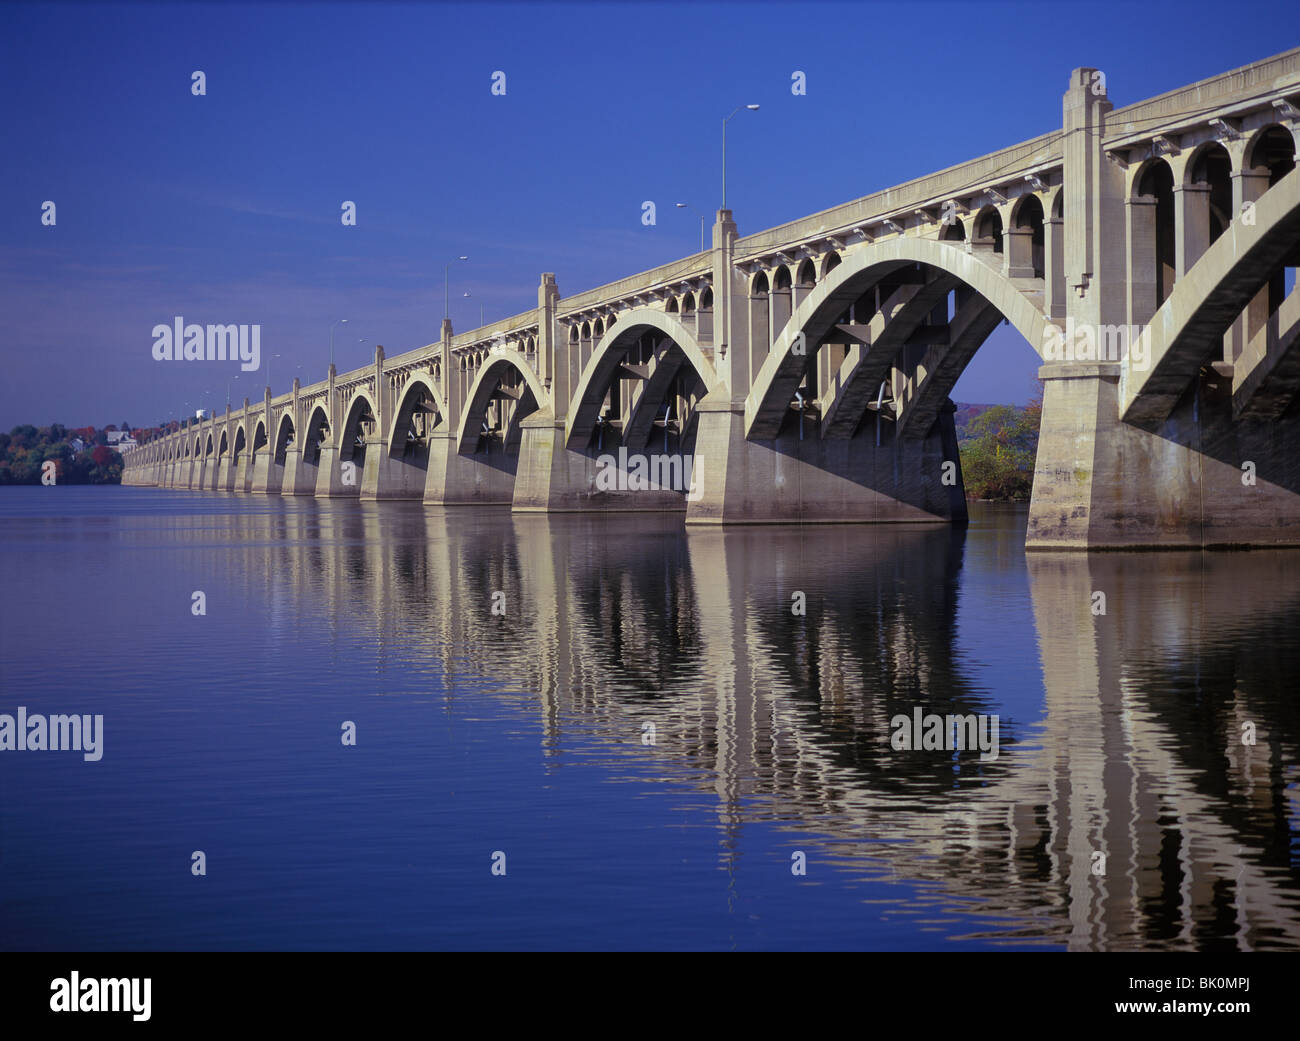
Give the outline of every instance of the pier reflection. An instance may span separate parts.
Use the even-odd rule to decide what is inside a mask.
[[[983,531],[978,540],[980,566],[1027,582],[1034,625],[1017,634],[1027,662],[1010,689],[992,689],[960,636],[976,615],[996,626],[998,603],[969,594],[973,535],[947,526],[690,529],[669,515],[570,516],[301,499],[274,510],[238,516],[232,539],[248,553],[247,596],[269,600],[277,640],[308,619],[334,628],[340,653],[375,654],[377,694],[427,693],[434,684],[450,699],[482,695],[482,678],[538,719],[548,769],[566,768],[565,732],[582,731],[614,755],[712,793],[720,829],[719,863],[725,869],[746,826],[772,823],[813,861],[870,881],[911,887],[895,913],[931,923],[960,908],[950,933],[1096,949],[1252,949],[1300,945],[1297,766],[1300,720],[1289,682],[1300,663],[1300,553],[1023,554],[1016,532]],[[986,763],[974,752],[893,749],[889,721],[918,707],[929,713],[1000,716],[999,756]],[[314,614],[273,609],[290,601],[317,605]]]

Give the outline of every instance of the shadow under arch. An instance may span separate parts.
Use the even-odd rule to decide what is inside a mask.
[[[429,425],[429,430],[446,421],[448,413],[440,391],[432,377],[421,372],[411,376],[404,387],[385,440],[389,456],[400,457],[405,454],[407,437],[414,415],[418,412],[432,413],[434,418]]]
[[[812,345],[819,344],[838,319],[875,282],[908,266],[919,264],[951,276],[990,302],[1041,356],[1048,322],[1041,312],[1041,303],[995,268],[953,242],[902,236],[887,241],[867,245],[850,252],[802,301],[773,344],[756,377],[745,406],[745,437],[750,440],[776,439],[789,406],[807,371]]]
[[[581,376],[568,411],[565,427],[565,446],[575,451],[585,446],[585,439],[596,424],[604,401],[624,362],[627,353],[647,331],[657,331],[673,345],[658,361],[653,372],[646,372],[646,382],[628,427],[648,430],[657,409],[684,365],[689,365],[704,386],[705,396],[717,388],[719,381],[714,367],[701,349],[696,338],[681,321],[666,312],[648,308],[637,308],[620,315],[617,323],[602,336]]]
[[[510,423],[512,429],[517,429],[520,422],[529,415],[550,406],[550,397],[529,361],[519,352],[510,348],[494,348],[470,389],[456,437],[457,453],[464,455],[474,454],[482,426],[486,420],[488,407],[494,396],[499,394],[504,379],[512,371],[520,374],[523,383]],[[512,438],[507,433],[506,442]]]

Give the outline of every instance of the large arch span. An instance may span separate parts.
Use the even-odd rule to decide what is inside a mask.
[[[717,372],[694,336],[676,317],[664,311],[643,307],[621,313],[616,322],[600,339],[581,375],[569,408],[565,428],[565,446],[571,450],[584,447],[588,435],[599,419],[602,406],[612,385],[626,367],[624,358],[646,333],[656,333],[671,345],[656,358],[654,368],[634,373],[645,382],[628,427],[635,428],[639,436],[645,433],[682,367],[689,366],[709,393],[720,386]]]
[[[847,251],[842,260],[801,302],[775,340],[759,370],[745,404],[745,434],[749,440],[773,440],[778,434],[788,409],[806,373],[811,356],[845,311],[876,283],[916,265],[965,286],[987,302],[1020,333],[1041,356],[1049,322],[1042,312],[1042,281],[1037,279],[1010,279],[976,252],[967,252],[964,243],[902,236],[887,241],[865,245]],[[966,339],[966,362],[972,354],[973,334]]]

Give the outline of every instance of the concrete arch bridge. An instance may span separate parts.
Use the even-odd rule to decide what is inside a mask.
[[[444,321],[439,342],[389,358],[378,348],[372,365],[273,395],[142,445],[128,453],[124,484],[277,494],[420,499],[429,504],[510,504],[519,511],[676,510],[690,523],[962,521],[966,512],[950,394],[962,372],[999,323],[1012,324],[1042,356],[1043,411],[1028,534],[1031,548],[1300,544],[1300,299],[1293,287],[1300,256],[1300,48],[1123,108],[1114,108],[1095,69],[1075,68],[1063,99],[1062,126],[1042,136],[766,231],[741,237],[731,211],[718,210],[710,249],[578,295],[562,298],[553,273],[541,275],[536,309],[459,335]]]

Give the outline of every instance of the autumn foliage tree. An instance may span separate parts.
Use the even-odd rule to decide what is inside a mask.
[[[988,408],[969,422],[959,443],[963,478],[968,498],[998,501],[1028,501],[1031,494],[1042,407],[1041,395],[1024,407],[1001,405]]]

